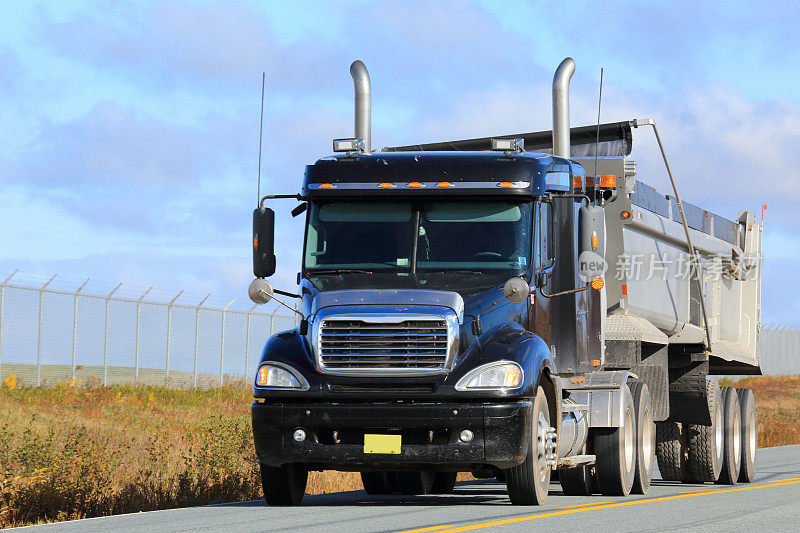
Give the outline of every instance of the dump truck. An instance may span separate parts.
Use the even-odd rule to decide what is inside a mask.
[[[266,501],[275,505],[296,505],[303,499],[309,470],[359,471],[367,494],[451,493],[459,471],[505,482],[512,504],[542,504],[556,478],[567,495],[647,493],[656,460],[663,480],[728,483],[753,481],[757,442],[757,409],[751,390],[720,387],[712,376],[759,374],[761,226],[747,210],[730,220],[681,200],[654,120],[642,119],[570,128],[568,101],[574,61],[567,57],[555,72],[552,93],[553,130],[549,131],[371,149],[370,78],[361,60],[350,66],[355,88],[355,137],[333,140],[333,154],[307,166],[300,193],[263,196],[253,214],[253,280],[248,292],[255,303],[274,301],[298,314],[298,327],[269,337],[255,375],[252,426]],[[307,218],[297,293],[275,290],[266,279],[275,273],[275,214],[266,203],[286,199],[299,202],[291,215]],[[631,158],[633,138],[647,128],[655,133],[673,189],[665,196],[639,179],[664,170],[641,170]]]

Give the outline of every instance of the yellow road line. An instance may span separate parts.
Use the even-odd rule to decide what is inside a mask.
[[[421,533],[437,531],[447,528],[452,527],[452,525],[439,525],[437,526],[433,526],[410,530],[403,532],[404,533]]]
[[[795,481],[800,480],[800,478],[786,478],[784,479],[779,479],[771,481],[768,483],[773,483],[791,481]]]
[[[574,509],[569,509],[547,513],[512,518],[475,524],[449,529],[441,529],[436,533],[455,533],[520,522],[543,518],[611,508],[635,505],[646,503],[667,501],[713,494],[717,494],[746,491],[800,483],[800,479],[788,481],[783,480],[763,485],[747,486],[729,489],[712,490],[689,494],[686,493],[662,497],[627,501],[609,504],[600,504],[593,506]]]
[[[706,492],[719,490],[719,486],[714,486],[716,487],[711,487],[703,489],[697,489],[686,491],[682,491],[681,494],[693,494]]]
[[[592,506],[613,503],[609,501],[600,501],[602,502],[597,502],[577,505],[560,507],[556,508],[558,509],[571,509],[584,507],[588,507]]]

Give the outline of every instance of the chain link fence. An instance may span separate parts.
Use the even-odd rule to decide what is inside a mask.
[[[763,327],[761,331],[760,343],[761,355],[761,367],[764,375],[800,375],[800,326],[794,325],[773,325]]]
[[[101,282],[15,272],[0,272],[0,380],[14,374],[23,384],[38,385],[71,379],[106,384],[138,383],[177,386],[213,386],[250,380],[254,375],[261,351],[268,337],[275,332],[296,327],[297,315],[289,316],[276,305],[256,308],[249,303],[207,294],[192,294]],[[764,326],[761,332],[761,365],[764,375],[800,375],[800,326]]]
[[[192,294],[101,282],[15,272],[0,272],[0,380],[14,374],[23,384],[38,385],[73,379],[107,385],[127,383],[154,384],[176,386],[213,386],[252,379],[266,339],[274,332],[295,327],[298,315],[289,316],[274,304],[257,308],[249,302],[222,298],[209,294]]]

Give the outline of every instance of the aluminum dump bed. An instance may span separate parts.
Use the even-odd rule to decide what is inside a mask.
[[[607,260],[608,268],[606,278],[608,314],[645,320],[663,334],[662,343],[694,345],[701,351],[707,345],[697,285],[692,276],[691,259],[677,203],[674,197],[664,195],[637,179],[633,165],[623,157],[598,159],[598,174],[618,175],[615,197],[606,204]],[[708,317],[712,356],[730,362],[758,368],[759,360],[760,302],[762,229],[751,212],[740,212],[737,220],[730,220],[684,201],[683,207],[692,242],[700,258],[702,291]],[[630,327],[624,319],[607,320],[606,334],[612,336],[618,333],[608,328]],[[589,172],[593,172],[595,162],[593,158],[579,160]]]

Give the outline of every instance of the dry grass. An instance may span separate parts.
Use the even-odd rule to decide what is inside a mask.
[[[146,386],[78,387],[76,383],[65,382],[42,388],[14,386],[8,379],[0,389],[0,527],[104,515],[258,498],[261,494],[257,465],[254,459],[249,413],[250,393],[237,386],[193,390]],[[768,446],[800,443],[800,378],[750,378],[735,385],[753,387],[759,407],[759,445]],[[311,473],[307,492],[314,494],[362,489],[358,473]]]
[[[727,385],[739,388],[751,388],[755,395],[758,412],[758,424],[759,428],[758,443],[759,447],[769,447],[796,444],[800,444],[800,376],[790,376],[786,377],[758,377],[742,379],[736,382],[728,380],[722,380],[720,385]]]

